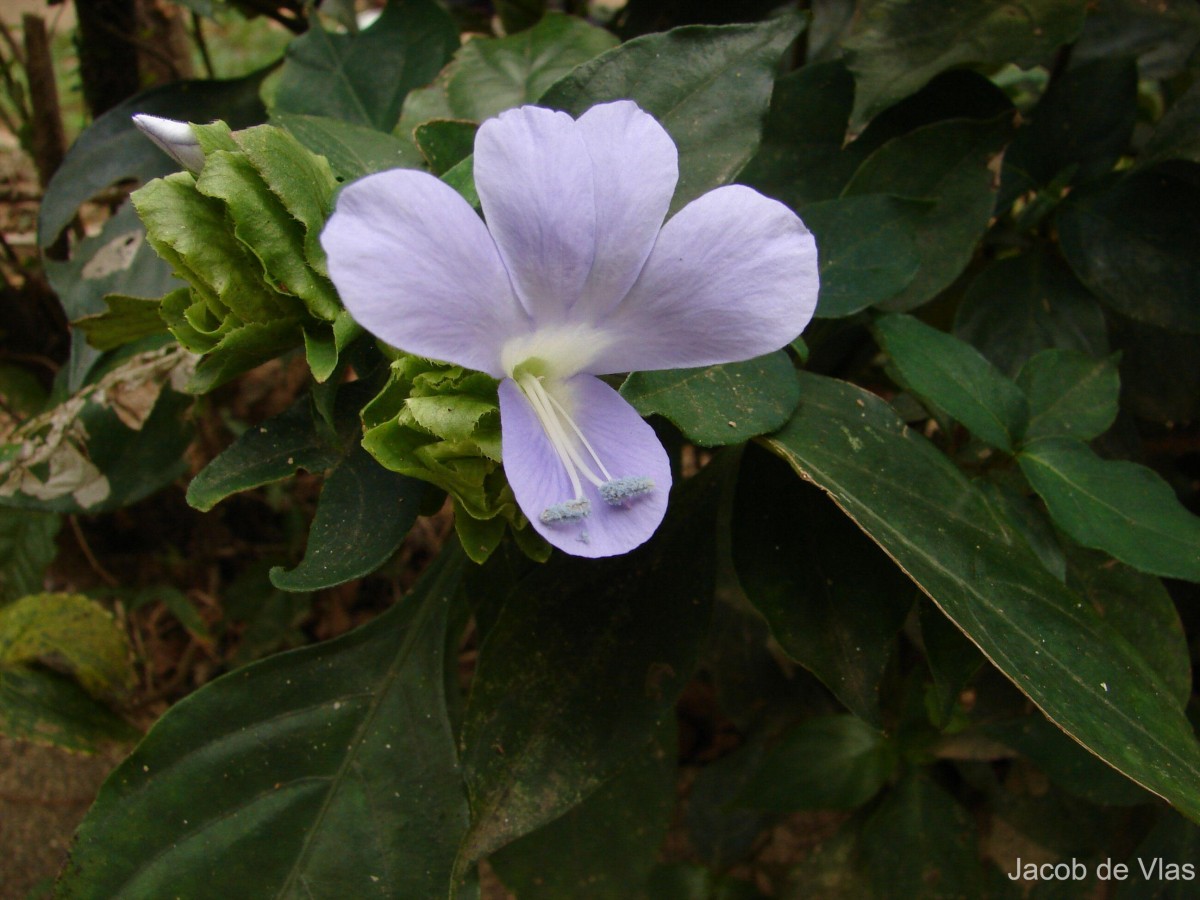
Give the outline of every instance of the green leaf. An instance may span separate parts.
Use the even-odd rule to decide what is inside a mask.
[[[1141,323],[1112,313],[1110,320],[1114,348],[1121,352],[1122,403],[1133,415],[1173,427],[1174,423],[1200,420],[1200,367],[1194,364],[1200,357],[1200,335],[1180,333]]]
[[[38,239],[40,246],[48,246],[70,222],[81,205],[101,190],[121,180],[135,178],[144,183],[178,169],[178,165],[142,134],[133,123],[132,117],[136,112],[203,123],[219,117],[235,129],[264,121],[265,111],[259,96],[262,79],[271,71],[268,67],[238,79],[222,81],[183,81],[149,89],[117,105],[100,117],[78,137],[49,184],[39,210]]]
[[[691,675],[707,628],[713,592],[713,507],[721,490],[714,473],[713,464],[675,493],[667,520],[649,543],[623,557],[591,561],[558,555],[519,584],[508,599],[482,645],[462,731],[462,762],[471,810],[471,827],[461,846],[458,869],[549,822],[577,805],[628,764],[673,711],[676,698]]]
[[[237,376],[279,356],[295,347],[302,339],[301,329],[294,318],[266,322],[251,322],[223,335],[218,343],[207,351],[205,357],[200,362],[186,388],[191,394],[205,394]]]
[[[692,26],[636,38],[583,65],[549,89],[539,103],[578,116],[593,105],[617,99],[631,99],[656,118],[671,135],[679,151],[679,182],[671,205],[672,212],[712,188],[730,182],[757,151],[763,118],[769,103],[776,67],[785,48],[796,38],[803,24],[798,17],[786,16],[756,24],[716,27]]]
[[[1200,81],[1194,81],[1189,89],[1178,97],[1156,125],[1139,158],[1139,164],[1147,165],[1172,159],[1183,159],[1200,164],[1200,85]]]
[[[869,879],[879,897],[893,897],[897,886],[904,886],[913,898],[969,897],[983,896],[983,878],[974,824],[967,810],[923,772],[914,772],[903,779],[863,824],[860,836],[860,848]]]
[[[479,122],[494,116],[507,109],[535,102],[553,85],[581,64],[616,46],[619,41],[613,34],[573,16],[550,12],[530,29],[502,38],[493,39],[479,38],[466,42],[457,53],[447,87],[449,103],[457,116]]]
[[[775,639],[789,656],[814,673],[845,706],[875,727],[883,726],[879,705],[879,685],[899,632],[917,594],[906,576],[843,516],[808,486],[788,477],[783,467],[766,455],[747,450],[738,479],[731,530],[734,568],[747,597],[768,623]]]
[[[1045,502],[1056,524],[1082,546],[1102,550],[1139,570],[1163,576],[1200,581],[1200,519],[1184,508],[1169,485],[1152,470],[1132,462],[1101,459],[1082,442],[1061,438],[1047,438],[1025,445],[1017,457],[1022,471]]]
[[[698,369],[632,373],[619,390],[641,415],[661,414],[677,426],[689,440],[703,446],[717,446],[743,442],[751,437],[774,430],[786,422],[800,397],[791,361],[785,352],[778,351],[755,359]]]
[[[495,6],[506,34],[512,34],[534,25],[546,10],[546,0],[497,0]]]
[[[956,315],[953,333],[974,346],[1006,375],[1014,378],[1024,363],[1042,350],[1052,348],[1076,351],[1098,357],[1108,353],[1108,340],[1103,309],[1093,295],[1084,288],[1058,256],[1043,248],[1033,252],[994,261],[981,271],[970,284]]]
[[[820,291],[816,315],[825,318],[847,317],[896,296],[914,280],[921,263],[913,238],[931,204],[883,194],[869,194],[833,199],[805,206],[801,211],[804,221],[816,237],[820,261]]]
[[[922,602],[918,609],[922,647],[932,678],[937,705],[932,724],[942,727],[950,718],[963,690],[984,664],[984,659],[976,646],[931,602]],[[1099,764],[1108,771],[1113,771]]]
[[[159,314],[160,300],[156,298],[133,297],[120,294],[109,294],[103,298],[108,307],[106,312],[86,316],[73,322],[73,326],[84,332],[90,345],[100,350],[110,350],[145,337],[166,331],[166,325]]]
[[[1071,193],[1058,210],[1057,220],[1062,252],[1080,280],[1118,312],[1137,320],[1165,328],[1200,333],[1200,306],[1194,300],[1200,293],[1200,266],[1194,250],[1200,242],[1200,166],[1179,162],[1132,172]]]
[[[979,0],[968,5],[951,0],[879,0],[864,13],[851,39],[844,44],[857,86],[854,119],[859,125],[886,107],[912,93],[941,71],[964,65],[997,65],[1019,60],[1038,61],[1060,45],[1076,37],[1084,23],[1084,6],[1075,0],[1029,0],[1020,4],[1005,0]]]
[[[1059,77],[1052,79],[1046,92],[1031,113],[1032,123],[1021,130],[1005,153],[1003,164],[1001,209],[1006,209],[1016,197],[1028,191],[1041,189],[1053,183],[1076,184],[1106,175],[1125,150],[1134,126],[1137,110],[1137,67],[1132,58],[1099,59],[1069,69]]]
[[[574,900],[626,900],[639,895],[655,862],[675,805],[677,740],[673,721],[667,720],[660,736],[644,754],[567,814],[489,856],[489,862],[508,888],[527,900],[557,900],[568,897]]]
[[[326,157],[332,171],[339,181],[352,181],[365,175],[393,168],[420,168],[423,164],[422,154],[410,140],[330,117],[281,113],[272,116],[271,123],[286,129],[304,146],[312,152]]]
[[[865,530],[981,649],[990,660],[1066,732],[1101,758],[1192,816],[1200,816],[1200,747],[1165,685],[1138,653],[1101,621],[1092,608],[1046,571],[1024,541],[1000,524],[980,495],[948,459],[905,425],[881,399],[852,385],[801,373],[803,402],[787,427],[764,441],[800,473],[830,493],[841,508]]]
[[[313,472],[320,472],[335,465],[341,456],[338,449],[327,445],[319,435],[314,422],[309,397],[303,397],[284,412],[246,431],[230,446],[208,464],[188,485],[187,502],[196,509],[207,511],[230,495],[284,479],[303,469]]]
[[[41,593],[24,597],[0,610],[0,668],[8,668],[35,661],[52,661],[72,674],[92,696],[117,694],[133,685],[135,674],[130,663],[131,649],[124,630],[115,621],[110,613],[93,600],[79,594]]]
[[[56,537],[62,523],[59,515],[47,512],[15,510],[0,507],[0,605],[28,594],[42,591],[45,570],[57,554]]]
[[[837,714],[808,719],[786,732],[764,761],[739,797],[739,804],[780,812],[815,809],[853,809],[865,803],[885,785],[899,761],[896,749],[882,734],[852,714]]]
[[[475,134],[479,126],[474,122],[459,120],[437,119],[422,123],[414,129],[414,139],[433,173],[440,177],[472,154]]]
[[[1041,352],[1028,361],[1017,376],[1017,383],[1029,401],[1030,417],[1024,440],[1030,441],[1043,437],[1072,437],[1087,441],[1104,433],[1114,423],[1118,410],[1120,383],[1116,356],[1099,359],[1074,351],[1052,349]]]
[[[876,332],[905,386],[957,420],[977,437],[1000,450],[1011,454],[1025,431],[1029,415],[1028,403],[1019,388],[969,345],[910,316],[890,315],[875,321]]]
[[[449,551],[430,568],[412,594],[377,619],[341,638],[246,666],[201,688],[168,710],[134,752],[108,779],[80,828],[58,888],[61,898],[116,900],[176,895],[184,884],[195,897],[227,896],[230,884],[245,896],[390,898],[445,896],[457,840],[466,826],[466,812],[443,681],[447,620],[460,577],[461,555]]]
[[[276,88],[271,115],[285,113],[324,116],[390,133],[398,121],[404,99],[408,91],[431,82],[459,45],[458,31],[448,13],[433,0],[390,0],[373,26],[354,36],[330,33],[316,26],[291,42]]]
[[[288,571],[276,566],[270,573],[271,583],[282,590],[310,591],[333,586],[370,574],[392,556],[417,517],[425,483],[386,470],[364,449],[356,446],[326,479],[309,535],[304,558],[298,566]]]
[[[72,679],[51,671],[23,666],[0,668],[0,732],[11,738],[56,746],[77,752],[96,753],[107,744],[132,742],[140,738],[140,732],[92,697]]]
[[[1196,868],[1195,860],[1200,859],[1200,828],[1170,810],[1164,810],[1159,813],[1159,820],[1126,860],[1129,870],[1129,880],[1118,882],[1113,895],[1118,900],[1138,900],[1149,897],[1163,897],[1172,900],[1184,900],[1194,887]]]
[[[1164,0],[1148,5],[1138,0],[1106,0],[1089,9],[1083,32],[1072,51],[1072,62],[1076,64],[1093,59],[1137,55],[1140,77],[1146,79],[1168,79],[1185,72],[1200,40],[1200,9],[1187,0]]]
[[[905,310],[922,304],[950,285],[966,267],[988,226],[995,203],[992,162],[1009,137],[1011,117],[1007,114],[989,121],[956,119],[925,126],[888,142],[869,156],[844,190],[844,195],[883,194],[934,201],[912,233],[920,259],[920,270],[906,289],[887,303],[888,309]]]
[[[763,130],[761,147],[738,176],[740,181],[796,209],[806,204],[833,199],[839,195],[861,161],[855,154],[843,152],[854,93],[853,79],[841,59],[805,66],[776,80]]]

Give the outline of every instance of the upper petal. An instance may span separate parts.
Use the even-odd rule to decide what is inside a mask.
[[[593,485],[584,481],[584,495],[590,502],[590,514],[576,521],[543,522],[539,516],[548,508],[572,499],[575,494],[565,471],[523,392],[510,378],[499,385],[504,468],[515,497],[536,531],[553,545],[573,555],[595,558],[629,552],[653,535],[665,513],[671,480],[669,459],[653,430],[616,391],[590,375],[579,375],[555,387],[555,398],[569,408],[576,423],[613,477],[645,477],[654,483],[651,491],[616,507],[606,502]]]
[[[705,366],[747,359],[778,349],[793,340],[809,322],[816,307],[819,281],[815,240],[803,223],[789,208],[745,186],[732,185],[712,190],[688,204],[666,223],[634,286],[602,327],[609,335],[608,345],[588,370],[596,374]]]
[[[365,177],[344,188],[321,236],[331,277],[347,309],[360,325],[390,344],[410,353],[462,365],[503,377],[498,355],[505,341],[530,329],[529,320],[515,297],[495,243],[477,214],[456,191],[430,174],[398,168]]]
[[[591,162],[575,121],[567,114],[529,106],[507,111],[483,123],[476,136],[474,156],[474,179],[486,221],[524,307],[540,325],[562,322],[572,301],[580,295],[593,263],[595,244],[595,204]]]
[[[678,154],[672,139],[657,121],[631,101],[619,101],[593,106],[576,123],[592,162],[596,215],[594,260],[582,293],[573,310],[573,317],[598,321],[623,299],[636,280],[653,247],[671,201],[678,178]]]

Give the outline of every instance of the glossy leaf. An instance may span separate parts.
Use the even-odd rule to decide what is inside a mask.
[[[392,556],[416,519],[426,484],[384,469],[366,450],[356,446],[326,479],[309,534],[304,559],[293,569],[273,568],[270,574],[272,584],[281,589],[293,591],[310,591],[333,586],[370,574]]]
[[[433,566],[410,596],[374,621],[339,639],[252,664],[205,686],[174,706],[158,721],[130,758],[111,775],[79,830],[58,889],[60,897],[117,899],[172,895],[186,884],[195,898],[226,897],[231,884],[249,896],[433,897],[445,895],[455,847],[466,824],[466,809],[442,684],[447,619],[460,576],[461,556],[451,551]]]
[[[987,265],[971,282],[956,315],[953,333],[974,346],[1006,375],[1014,378],[1024,363],[1042,350],[1052,348],[1076,351],[1096,357],[1107,355],[1109,346],[1103,309],[1095,298],[1074,276],[1059,257],[1045,249],[997,260]]]
[[[1098,359],[1076,352],[1051,349],[1040,353],[1023,365],[1016,382],[1029,400],[1030,416],[1024,439],[1030,441],[1043,437],[1072,437],[1087,441],[1104,433],[1113,423],[1117,415],[1120,385],[1116,357]]]
[[[424,163],[421,153],[411,141],[364,126],[352,124],[332,117],[283,113],[272,116],[271,123],[284,128],[309,150],[326,158],[334,174],[342,181],[352,181],[365,175],[393,168],[419,168]]]
[[[619,42],[611,33],[574,16],[551,12],[542,17],[532,28],[499,39],[479,38],[469,41],[458,51],[447,86],[449,103],[456,116],[480,122],[510,108],[537,101],[549,88],[579,65],[614,47]]]
[[[820,260],[820,291],[816,316],[826,318],[846,317],[896,296],[913,281],[921,262],[912,237],[931,204],[883,194],[869,194],[834,199],[805,206],[801,211],[804,220],[816,237]]]
[[[772,634],[789,656],[815,674],[846,707],[873,726],[882,727],[878,687],[897,636],[917,594],[906,576],[841,514],[808,486],[788,478],[785,469],[766,455],[747,451],[738,480],[731,526],[733,559],[737,576],[751,603],[770,625]]]
[[[45,569],[57,555],[56,536],[62,524],[61,516],[53,513],[0,508],[0,606],[17,598],[42,591]]]
[[[712,188],[730,182],[757,151],[762,122],[770,100],[775,70],[783,51],[798,35],[802,21],[791,15],[755,24],[718,27],[687,27],[634,39],[583,65],[549,89],[539,103],[577,116],[596,103],[625,98],[632,99],[657,119],[671,135],[678,147],[680,179],[672,203],[673,211]]]
[[[803,402],[787,427],[765,440],[768,446],[828,493],[908,574],[979,647],[991,661],[1065,731],[1104,760],[1193,816],[1200,816],[1200,746],[1158,675],[1130,646],[1101,621],[1089,605],[1045,571],[1025,542],[1000,524],[976,490],[942,454],[905,426],[883,401],[851,385],[812,375],[801,375]]]
[[[687,482],[672,500],[667,519],[651,542],[623,557],[588,561],[559,555],[514,588],[481,648],[462,733],[462,761],[471,810],[471,825],[460,851],[460,868],[569,811],[625,767],[673,711],[676,698],[693,671],[708,624],[713,591],[713,508],[720,489],[711,464],[697,482]]]
[[[246,431],[193,478],[187,489],[187,502],[198,510],[207,511],[230,495],[289,477],[302,468],[315,473],[331,467],[341,458],[339,452],[320,438],[314,421],[309,398],[305,396],[286,411]]]
[[[136,676],[129,662],[131,651],[125,632],[109,612],[92,599],[79,594],[41,593],[24,597],[0,610],[0,669],[36,661],[53,660],[74,676],[87,691],[95,696],[116,694],[132,686]]]
[[[960,422],[977,437],[1000,450],[1011,453],[1023,435],[1029,416],[1028,404],[1020,389],[1000,372],[971,346],[910,316],[891,315],[880,318],[875,324],[876,332],[905,386]]]
[[[1139,170],[1072,193],[1059,209],[1057,220],[1063,254],[1081,281],[1118,312],[1142,322],[1191,333],[1200,333],[1200,308],[1194,300],[1200,293],[1200,264],[1194,251],[1200,239],[1200,166],[1182,162]]]
[[[702,446],[717,446],[743,442],[751,437],[772,431],[786,422],[800,397],[791,360],[782,350],[752,360],[697,369],[632,373],[621,387],[621,393],[642,415],[661,414],[678,427],[688,439]]]
[[[1022,471],[1045,501],[1056,524],[1082,546],[1099,549],[1140,570],[1159,575],[1200,581],[1200,519],[1184,508],[1169,485],[1149,468],[1127,461],[1102,459],[1080,441],[1049,437],[1026,445],[1017,457]]]
[[[841,60],[806,65],[776,80],[763,130],[761,147],[738,176],[739,180],[798,210],[803,205],[837,198],[861,161],[855,154],[843,151],[854,94],[853,79]]]
[[[872,5],[864,14],[851,39],[845,43],[857,87],[854,117],[860,124],[894,102],[916,91],[939,72],[962,65],[1007,63],[1015,59],[1037,61],[1077,35],[1084,22],[1084,6],[1074,0],[1030,0],[1019,5],[1005,0],[981,0],[967,5],[950,0],[883,0]]]
[[[639,758],[568,813],[490,856],[488,861],[508,888],[527,900],[555,900],[569,896],[573,900],[623,900],[638,896],[656,859],[675,805],[677,740],[673,721],[667,720],[660,736]]]
[[[920,257],[920,269],[905,290],[888,301],[887,309],[906,310],[922,304],[950,285],[966,267],[989,224],[995,202],[993,160],[1009,137],[1010,118],[1007,114],[991,121],[953,120],[927,125],[888,142],[866,159],[845,189],[844,195],[885,194],[934,201],[912,234]]]
[[[291,42],[275,91],[272,115],[287,113],[330,117],[389,133],[397,123],[406,93],[432,81],[458,45],[458,34],[450,15],[433,0],[391,0],[371,27],[354,36],[331,33],[318,26]]]
[[[809,719],[788,731],[770,752],[739,798],[739,803],[756,808],[784,812],[811,809],[853,809],[868,801],[885,785],[899,761],[896,749],[882,734],[851,714],[837,714]]]

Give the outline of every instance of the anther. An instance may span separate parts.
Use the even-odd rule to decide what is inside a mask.
[[[545,524],[553,524],[578,521],[589,515],[590,511],[590,501],[585,498],[567,501],[547,507],[540,515],[540,520]]]
[[[642,476],[627,476],[610,480],[600,485],[598,489],[600,494],[609,505],[616,506],[620,505],[624,502],[644,495],[653,490],[654,484],[652,479]]]

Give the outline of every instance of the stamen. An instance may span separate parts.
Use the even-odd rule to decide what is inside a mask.
[[[631,500],[648,493],[653,490],[654,484],[652,479],[642,476],[628,476],[616,479],[612,479],[599,486],[598,490],[602,497],[609,505],[618,506],[627,500]]]
[[[590,501],[585,498],[581,498],[554,505],[545,509],[540,515],[541,521],[546,524],[553,524],[561,522],[569,522],[583,520],[590,512]]]

